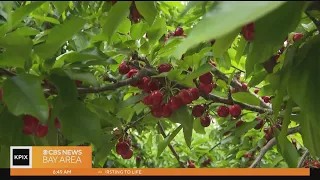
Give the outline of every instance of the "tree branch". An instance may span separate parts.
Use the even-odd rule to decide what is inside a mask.
[[[180,161],[180,158],[178,154],[175,150],[173,146],[169,143],[168,146],[171,151],[179,163],[181,167],[185,167],[184,166],[183,162]],[[158,123],[158,124],[160,132],[165,139],[167,136],[162,125],[161,124],[159,120]]]
[[[309,153],[309,152],[307,149],[302,156],[298,164],[297,168],[301,168],[302,167],[304,162],[306,158]]]
[[[275,137],[271,139],[261,150],[259,155],[251,165],[250,168],[255,168],[267,152],[269,150],[276,144],[276,139]],[[296,127],[292,128],[291,127],[288,131],[287,135],[293,134],[298,132],[300,131],[300,127],[298,126]]]
[[[129,79],[124,79],[126,80],[119,81],[116,83],[110,84],[100,88],[78,88],[78,92],[83,94],[84,93],[97,93],[110,90],[114,90],[121,87],[126,86],[132,83],[141,78],[149,75],[150,74],[150,70],[146,69],[147,68],[142,68],[135,76]]]
[[[0,76],[7,76],[11,77],[16,75],[16,74],[7,70],[3,68],[0,68]]]
[[[308,11],[305,11],[305,13],[309,18],[316,26],[318,30],[319,32],[320,30],[320,23],[317,19],[312,16],[311,15]]]

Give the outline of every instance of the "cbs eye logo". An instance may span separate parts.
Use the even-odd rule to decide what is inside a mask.
[[[32,147],[30,146],[11,146],[10,149],[10,168],[31,168],[32,166]]]

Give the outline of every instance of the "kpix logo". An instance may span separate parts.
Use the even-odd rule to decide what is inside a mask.
[[[32,166],[32,147],[30,146],[11,146],[10,149],[10,168],[31,168]]]

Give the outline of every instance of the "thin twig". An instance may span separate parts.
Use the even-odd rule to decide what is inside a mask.
[[[238,68],[232,65],[231,67],[243,73],[245,73],[245,71]]]
[[[175,150],[173,146],[169,143],[168,146],[171,151],[179,163],[181,167],[184,167],[184,163],[180,161],[180,158],[178,154]],[[158,124],[160,132],[165,139],[167,136],[161,123],[160,122],[159,120],[158,123]]]
[[[306,148],[306,150],[302,156],[298,164],[297,168],[301,168],[302,167],[304,162],[306,158],[309,153],[309,152]]]
[[[0,76],[7,76],[11,77],[16,75],[16,74],[7,70],[3,68],[0,68]]]
[[[312,16],[311,15],[308,11],[305,11],[305,13],[309,18],[316,26],[318,30],[319,32],[320,30],[320,23],[317,19]]]
[[[125,129],[124,132],[125,132],[129,129],[133,127],[142,120],[149,114],[150,114],[150,111],[146,113],[141,117],[135,121],[131,122]]]
[[[211,148],[208,152],[199,157],[198,161],[200,161],[205,155],[213,150],[220,145],[221,145],[221,142],[218,143]]]
[[[275,137],[271,139],[261,150],[259,155],[254,161],[251,165],[250,168],[255,168],[259,163],[264,156],[270,148],[271,149],[276,143],[276,139]],[[296,127],[292,128],[291,127],[288,131],[287,135],[293,134],[298,132],[300,131],[300,127],[298,126]]]

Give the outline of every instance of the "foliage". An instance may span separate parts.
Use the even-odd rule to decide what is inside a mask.
[[[303,153],[308,150],[311,154],[302,166],[319,167],[320,148],[319,115],[317,109],[320,105],[316,96],[320,90],[319,73],[320,65],[319,10],[310,2],[222,2],[201,1],[197,2],[163,1],[136,2],[114,1],[59,1],[55,2],[1,1],[0,40],[0,150],[1,167],[9,167],[9,145],[89,145],[93,147],[93,167],[290,167],[297,167]],[[263,157],[261,161],[255,160],[259,156]]]

